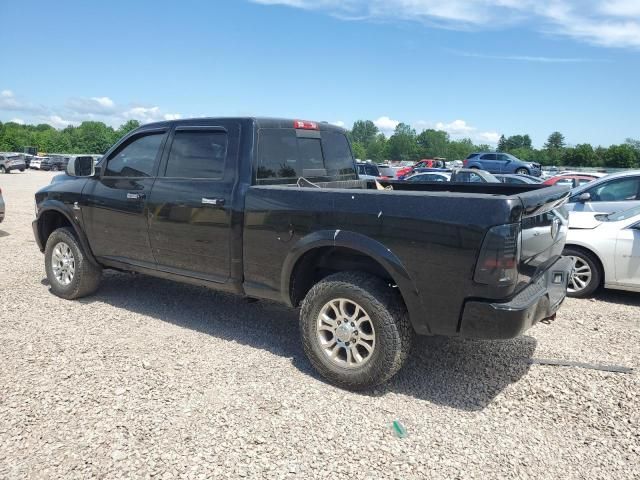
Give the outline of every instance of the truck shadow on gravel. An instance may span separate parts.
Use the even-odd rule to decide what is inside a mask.
[[[78,301],[88,304],[99,302],[230,341],[266,350],[274,354],[291,359],[294,366],[304,373],[318,380],[323,381],[312,368],[304,354],[298,334],[298,311],[269,301],[253,301],[236,296],[146,276],[106,272],[101,286],[96,294]],[[536,339],[525,336],[509,341],[476,341],[438,337],[418,337],[413,352],[404,368],[390,382],[364,394],[376,396],[391,392],[409,395],[419,399],[459,409],[471,411],[484,409],[507,385],[518,381],[528,371],[530,359],[536,348]]]

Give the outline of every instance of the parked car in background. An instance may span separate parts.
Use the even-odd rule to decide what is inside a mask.
[[[622,211],[640,205],[640,170],[614,173],[590,182],[572,190],[570,200],[566,207],[570,210],[601,213],[610,213]]]
[[[533,162],[526,162],[522,161],[510,154],[495,152],[476,152],[469,155],[463,162],[465,168],[477,168],[491,173],[506,174],[525,174],[537,177],[541,176],[541,165]]]
[[[445,169],[445,160],[440,158],[434,159],[423,159],[410,166],[406,166],[396,171],[396,176],[399,178],[403,178],[408,177],[411,173],[416,171],[416,169],[425,168],[432,168]]]
[[[2,190],[0,187],[0,223],[4,220],[5,214],[5,205],[4,200],[2,194]]]
[[[36,156],[32,158],[29,169],[37,169],[37,170],[41,169],[42,162],[49,159],[47,158],[49,157]]]
[[[405,181],[414,182],[446,182],[450,181],[451,173],[445,172],[424,172],[420,173],[416,173],[404,178]]]
[[[452,172],[450,180],[452,182],[475,183],[500,183],[500,180],[490,173],[486,171],[475,169],[457,169]]]
[[[396,178],[396,171],[391,167],[387,165],[377,165],[379,173],[380,173],[381,177],[387,179],[391,179]]]
[[[368,162],[356,162],[358,177],[362,179],[376,179],[382,177],[376,164]]]
[[[500,182],[510,184],[537,184],[542,183],[542,179],[528,175],[506,174],[496,174],[495,176]]]
[[[22,156],[18,154],[0,154],[0,173],[4,174],[16,170],[23,172],[26,168],[24,160]]]
[[[617,213],[607,214],[595,214],[591,212],[570,212],[569,229],[566,245],[563,254],[573,261],[573,270],[569,280],[568,295],[576,297],[585,297],[592,294],[600,287],[640,292],[640,205]]]
[[[602,175],[594,175],[586,173],[572,173],[570,174],[563,174],[555,176],[545,180],[542,182],[546,185],[567,185],[574,188],[584,185],[604,176]]]
[[[48,159],[41,162],[41,170],[52,171],[64,171],[68,165],[70,157],[69,155],[65,155],[51,154]]]

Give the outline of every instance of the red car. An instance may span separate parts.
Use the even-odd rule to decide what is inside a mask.
[[[592,181],[600,177],[595,175],[583,174],[566,174],[562,175],[559,175],[548,179],[543,182],[544,185],[567,185],[573,188],[583,185]]]
[[[403,178],[411,173],[414,169],[419,168],[444,168],[445,164],[443,159],[435,158],[437,159],[423,159],[419,161],[412,166],[399,169],[396,173],[396,177]]]

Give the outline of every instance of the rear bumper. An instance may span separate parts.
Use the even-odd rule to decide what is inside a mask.
[[[535,282],[528,286],[509,302],[505,303],[491,303],[490,301],[474,300],[467,301],[463,311],[460,333],[461,337],[488,339],[507,339],[517,337],[539,321],[552,317],[559,308],[566,296],[566,288],[572,265],[571,259],[562,258],[554,264]]]

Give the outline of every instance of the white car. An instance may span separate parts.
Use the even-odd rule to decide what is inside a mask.
[[[31,169],[41,169],[42,160],[46,158],[47,157],[44,157],[34,156],[31,160],[29,167]]]
[[[640,205],[621,212],[609,214],[597,214],[590,212],[571,212],[569,219],[569,230],[563,255],[572,258],[574,266],[568,285],[568,295],[581,298],[591,295],[602,285],[606,288],[640,292]]]

